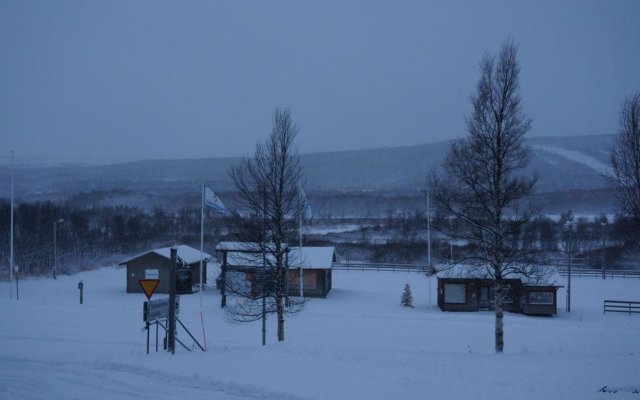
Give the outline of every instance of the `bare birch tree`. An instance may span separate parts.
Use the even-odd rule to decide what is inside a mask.
[[[613,175],[609,180],[615,190],[619,206],[623,214],[631,217],[640,227],[640,92],[625,99],[620,110],[619,123],[619,132],[610,151],[610,160],[613,170]]]
[[[256,266],[257,272],[253,278],[253,290],[243,294],[240,290],[234,291],[240,295],[237,303],[228,309],[235,319],[248,321],[260,318],[262,311],[262,296],[268,296],[267,312],[274,312],[277,316],[277,333],[278,341],[284,341],[284,331],[285,313],[300,310],[300,300],[288,301],[286,275],[289,248],[288,243],[294,243],[299,224],[301,205],[299,199],[302,176],[302,167],[295,142],[298,129],[288,110],[275,110],[272,131],[266,142],[258,144],[253,156],[233,166],[230,171],[230,176],[239,192],[240,208],[239,238],[249,247],[244,254],[245,263]]]
[[[442,167],[442,173],[432,173],[429,183],[438,211],[454,217],[461,222],[455,230],[448,233],[452,237],[469,243],[469,253],[456,259],[472,268],[483,268],[493,280],[495,288],[495,352],[502,352],[504,348],[503,314],[504,280],[514,274],[533,275],[536,268],[518,242],[523,225],[533,217],[534,213],[531,209],[520,209],[520,203],[532,192],[536,178],[518,175],[530,160],[530,152],[524,141],[524,136],[531,126],[531,121],[522,110],[520,97],[519,82],[520,69],[517,58],[518,47],[510,40],[503,44],[497,58],[486,53],[480,63],[480,77],[474,94],[471,99],[472,110],[466,121],[468,136],[454,141],[450,146]]]

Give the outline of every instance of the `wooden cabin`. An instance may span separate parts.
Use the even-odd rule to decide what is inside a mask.
[[[462,266],[456,266],[438,273],[438,307],[444,311],[472,311],[495,310],[495,289],[493,281],[485,269]],[[557,289],[563,286],[556,285],[561,280],[556,272],[546,274],[545,279],[534,281],[523,276],[510,276],[504,280],[504,301],[503,306],[505,311],[530,315],[555,315],[557,311]]]
[[[325,298],[332,288],[332,265],[336,260],[335,247],[303,247],[297,247],[291,249],[289,256],[289,268],[287,272],[288,282],[288,292],[289,296],[318,297]]]
[[[285,254],[285,268],[287,272],[286,287],[288,296],[299,296],[301,283],[303,297],[326,297],[332,287],[332,265],[336,259],[334,247],[287,247],[283,250]],[[226,242],[220,242],[216,247],[216,251],[222,254],[220,283],[219,287],[224,297],[226,291],[247,295],[259,296],[256,281],[262,272],[272,264],[273,255],[267,255],[267,259],[263,259],[262,252],[258,243]]]
[[[138,283],[139,279],[159,279],[160,281],[154,293],[169,293],[169,273],[171,265],[170,251],[171,247],[162,247],[164,248],[153,249],[129,258],[119,263],[119,265],[125,265],[127,270],[126,289],[127,293],[142,293],[142,290]],[[191,287],[199,285],[200,277],[200,262],[202,259],[203,271],[203,284],[206,284],[207,266],[207,262],[213,257],[206,252],[201,255],[201,251],[186,245],[177,245],[177,260],[179,264],[179,270],[185,271],[191,271],[191,274],[180,274],[179,276],[191,277]]]

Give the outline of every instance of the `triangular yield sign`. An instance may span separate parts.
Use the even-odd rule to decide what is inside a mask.
[[[150,300],[152,296],[160,281],[159,279],[139,279],[138,282],[142,289],[148,300]]]

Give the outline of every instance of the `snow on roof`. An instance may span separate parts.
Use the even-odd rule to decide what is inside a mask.
[[[511,273],[504,277],[506,279],[519,279],[524,285],[533,286],[557,286],[562,285],[562,279],[558,272],[556,267],[550,266],[540,266],[535,268],[535,273],[525,275],[524,273]],[[437,273],[437,278],[460,279],[493,279],[492,273],[488,267],[467,265],[455,265],[440,269]]]
[[[289,268],[315,269],[332,269],[332,263],[335,262],[335,247],[295,247],[297,248],[292,248],[289,254]]]
[[[201,261],[201,253],[199,249],[196,249],[187,245],[177,245],[177,257],[187,264],[193,264]],[[149,250],[127,259],[119,263],[121,265],[151,253],[154,253],[166,259],[170,259],[170,251],[171,247],[164,247],[161,248]],[[209,254],[205,252],[202,255],[202,261],[208,261],[213,257]]]

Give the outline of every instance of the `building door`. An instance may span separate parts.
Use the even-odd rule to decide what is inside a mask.
[[[479,287],[479,301],[478,308],[481,310],[489,310],[490,308],[489,293],[489,286],[488,286],[483,285]]]

